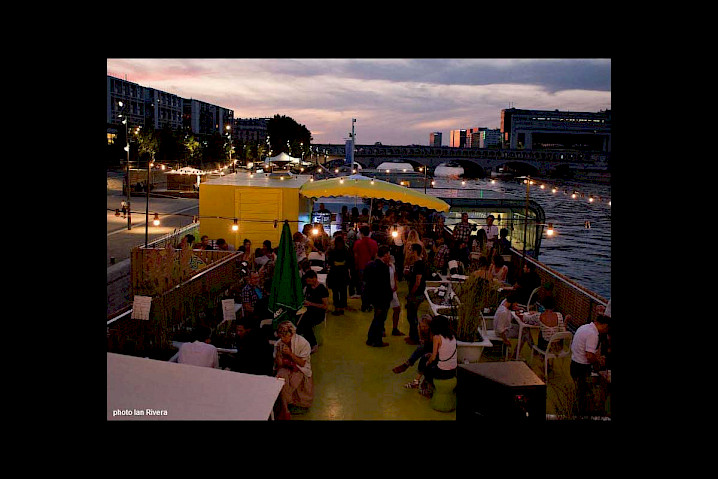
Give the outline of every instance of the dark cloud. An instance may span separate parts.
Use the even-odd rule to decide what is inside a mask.
[[[564,60],[542,59],[507,60],[491,59],[381,59],[377,60],[363,59],[305,59],[303,60],[267,60],[265,67],[275,74],[309,76],[334,76],[367,80],[381,80],[401,82],[413,82],[452,85],[481,85],[517,83],[539,86],[551,93],[562,90],[573,89],[611,91],[611,64],[609,59],[576,59]]]

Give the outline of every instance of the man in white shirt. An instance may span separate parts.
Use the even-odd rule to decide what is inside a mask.
[[[498,238],[499,233],[498,226],[494,225],[493,222],[495,218],[493,215],[488,215],[486,219],[486,225],[482,228],[485,230],[487,237],[487,245],[490,250],[493,247],[495,242]]]
[[[590,378],[592,371],[594,365],[601,366],[605,364],[605,357],[600,355],[599,348],[599,334],[608,332],[610,317],[603,315],[598,315],[593,322],[580,326],[574,335],[571,346],[572,354],[570,369],[570,374],[576,384],[577,390],[577,397],[578,411],[579,415],[583,415],[588,409],[588,403],[590,388]]]
[[[194,330],[196,341],[182,344],[178,352],[169,361],[174,362],[204,367],[219,368],[218,351],[216,347],[210,344],[211,338],[211,329],[202,325],[198,325]]]
[[[511,293],[499,306],[494,316],[494,330],[497,335],[500,336],[506,346],[510,348],[511,344],[508,338],[518,338],[519,329],[519,325],[513,321],[511,311],[517,309],[517,297],[516,293]],[[533,343],[532,338],[527,328],[525,328],[522,335],[523,337],[521,344],[527,343],[530,347]],[[514,357],[516,353],[516,349],[511,353],[510,357]]]

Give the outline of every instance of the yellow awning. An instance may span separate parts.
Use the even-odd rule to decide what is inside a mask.
[[[336,178],[307,182],[300,187],[299,191],[304,197],[312,198],[346,196],[398,201],[448,213],[449,205],[440,199],[409,188],[381,180],[374,179],[359,175],[352,175],[347,177]]]

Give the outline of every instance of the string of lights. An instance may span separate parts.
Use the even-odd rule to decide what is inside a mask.
[[[191,217],[194,224],[201,219],[219,219],[231,221],[233,222],[231,227],[233,231],[238,231],[238,222],[247,223],[265,223],[273,224],[275,229],[280,222],[297,223],[308,223],[303,220],[276,219],[272,220],[247,218],[241,218],[206,215],[194,215],[179,213],[160,213],[154,212],[154,218],[153,223],[155,227],[160,225],[159,216],[170,216]],[[539,223],[537,219],[533,218],[526,221],[533,226],[547,226],[547,235],[551,236],[553,233],[553,223]],[[433,227],[438,223],[429,221],[425,222],[417,221],[412,221],[410,226],[423,226]],[[394,223],[385,227],[391,228],[393,236],[398,226],[405,226],[401,223]],[[114,211],[116,216],[122,216],[122,210],[108,208],[107,211]],[[583,225],[585,229],[591,229],[591,221],[585,221]],[[131,211],[131,213],[144,213],[144,211]],[[314,225],[323,223],[314,221]],[[524,219],[516,220],[523,223]],[[453,222],[446,225],[451,226]],[[499,217],[499,223],[502,221]],[[565,224],[562,226],[571,226]]]

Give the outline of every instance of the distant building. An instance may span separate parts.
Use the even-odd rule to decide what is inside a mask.
[[[117,130],[124,131],[124,125],[120,128],[121,120],[118,116],[124,111],[128,118],[128,129],[131,130],[138,126],[149,129],[161,129],[166,126],[174,130],[184,128],[198,135],[210,135],[216,132],[224,133],[227,125],[232,125],[234,114],[232,110],[198,100],[183,98],[171,93],[143,86],[133,82],[107,75],[107,108],[108,142],[111,134],[115,134]],[[120,100],[124,106],[119,107]]]
[[[450,142],[449,146],[456,148],[462,148],[466,147],[466,136],[467,130],[463,129],[458,130],[450,130]]]
[[[162,91],[150,88],[145,88],[145,128],[161,129],[167,127],[173,130],[181,129],[183,122],[183,99],[176,95]]]
[[[107,124],[110,125],[114,124],[118,126],[121,122],[120,114],[124,113],[128,119],[128,130],[138,126],[145,127],[145,88],[138,84],[107,75]],[[119,102],[123,102],[123,107],[119,107]]]
[[[199,135],[211,135],[215,133],[224,134],[227,126],[231,126],[234,122],[233,115],[234,111],[198,100],[192,99],[183,99],[183,125],[185,129]]]
[[[482,127],[471,133],[470,137],[467,137],[467,144],[470,139],[469,147],[474,148],[492,148],[501,147],[501,133],[500,129],[490,129]]]
[[[504,143],[508,148],[537,150],[546,149],[567,149],[585,151],[600,151],[610,153],[611,149],[611,110],[595,112],[574,112],[554,110],[523,110],[512,108],[501,110],[501,125],[500,129]]]
[[[232,133],[233,138],[244,143],[265,143],[267,136],[267,125],[270,118],[236,118],[234,121],[234,127]]]
[[[429,146],[436,147],[441,147],[442,145],[442,133],[440,132],[432,132],[431,134],[430,132],[430,137]]]

